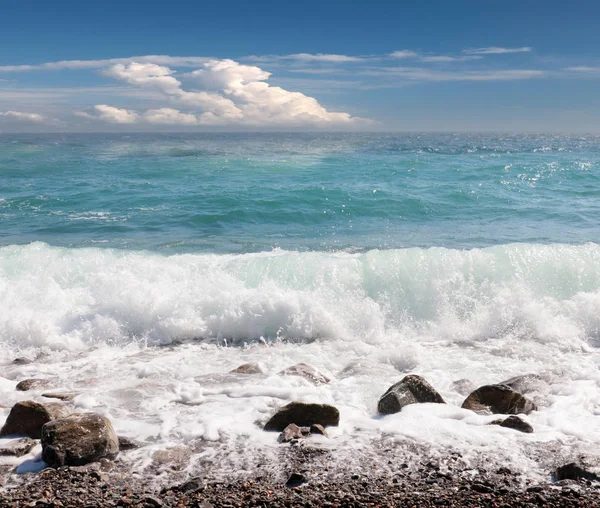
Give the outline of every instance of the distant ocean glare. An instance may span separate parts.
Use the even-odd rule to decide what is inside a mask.
[[[33,395],[14,391],[15,382],[30,377],[52,378],[61,389],[77,392],[75,407],[107,413],[120,433],[152,443],[130,459],[144,469],[155,451],[176,444],[202,441],[204,451],[225,471],[250,468],[274,447],[276,439],[253,423],[266,420],[276,407],[292,400],[331,402],[341,409],[341,426],[330,432],[342,463],[373,451],[373,442],[392,438],[397,443],[417,442],[433,450],[455,449],[474,463],[483,449],[494,460],[536,477],[548,469],[542,457],[597,452],[600,441],[600,142],[599,136],[456,134],[96,134],[0,135],[0,362],[5,365],[0,384],[6,395],[0,421],[6,417],[11,403]],[[533,396],[541,409],[528,417],[537,432],[529,436],[487,424],[490,419],[459,408],[464,398],[453,382],[466,378],[476,386],[530,373],[541,376]],[[416,407],[385,418],[375,418],[378,396],[409,372],[424,375],[450,404],[443,407]],[[304,379],[277,374],[297,362],[309,363],[332,378],[331,384],[316,387]],[[235,377],[226,373],[243,362],[259,362],[264,375]],[[11,365],[16,355],[40,360],[30,365]]]

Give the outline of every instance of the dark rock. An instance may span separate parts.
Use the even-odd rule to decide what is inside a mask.
[[[173,486],[162,490],[160,494],[164,494],[167,490],[171,490],[177,492],[187,493],[194,492],[199,492],[205,490],[206,486],[206,482],[201,478],[197,477],[189,480],[179,485]]]
[[[313,434],[322,435],[328,438],[328,434],[322,425],[318,424],[312,424],[310,428],[310,434]]]
[[[119,450],[122,451],[127,451],[137,449],[145,446],[141,443],[131,439],[124,436],[118,436]]]
[[[269,431],[283,431],[289,424],[293,423],[299,426],[310,426],[317,423],[323,426],[339,426],[339,410],[333,406],[324,404],[310,404],[299,402],[291,402],[279,410],[264,426],[264,430]]]
[[[410,404],[421,403],[446,403],[440,395],[423,377],[416,375],[407,375],[399,382],[391,386],[380,399],[378,405],[378,411],[382,414],[391,414],[399,412],[402,408]]]
[[[537,409],[535,403],[512,389],[506,385],[486,385],[479,388],[470,394],[462,404],[462,408],[469,409],[481,414],[518,414],[522,413],[527,414]]]
[[[112,459],[118,454],[119,450],[118,438],[113,429],[109,420],[103,416],[95,413],[88,413],[84,414],[77,414],[51,421],[42,427],[42,457],[45,462],[52,467],[69,466],[79,466],[105,458]]]
[[[513,429],[521,432],[528,433],[533,433],[533,427],[522,419],[520,417],[512,415],[507,418],[503,420],[501,419],[490,422],[490,425],[498,425],[504,427]]]
[[[558,467],[555,472],[555,477],[557,481],[564,480],[576,480],[583,479],[595,481],[600,481],[600,477],[594,472],[590,471],[588,467],[582,464],[578,464],[574,462]]]
[[[307,427],[300,427],[293,423],[287,425],[278,438],[278,442],[282,443],[286,443],[298,440],[307,437],[310,433],[310,429]]]
[[[0,444],[0,456],[13,456],[20,457],[30,452],[36,445],[36,441],[28,437],[26,437],[8,443],[4,443]]]
[[[465,396],[469,395],[475,388],[475,386],[470,380],[466,379],[460,379],[452,382],[452,388],[458,393]]]
[[[153,496],[145,496],[141,501],[141,502],[144,507],[151,508],[159,508],[163,506],[164,506],[163,502],[159,499]]]
[[[7,419],[4,425],[0,431],[0,436],[18,435],[38,439],[41,437],[43,425],[57,418],[65,416],[69,413],[69,409],[62,404],[58,403],[52,403],[42,404],[32,401],[23,401],[15,404],[11,410]]]
[[[509,379],[498,384],[505,385],[520,393],[527,393],[535,390],[543,383],[541,376],[534,374],[525,374],[527,375],[516,376]]]
[[[51,383],[49,380],[43,379],[27,379],[20,382],[16,385],[16,391],[28,391],[34,389],[44,388],[48,387]]]
[[[474,483],[471,485],[471,489],[477,492],[482,493],[492,493],[494,489],[491,487],[487,485],[480,483]]]
[[[286,487],[290,488],[294,488],[306,483],[307,480],[304,475],[297,473],[292,473],[288,479],[285,485]]]
[[[51,398],[60,400],[67,401],[74,399],[80,393],[45,393],[41,395],[47,398]]]
[[[247,363],[241,365],[235,369],[234,369],[229,373],[250,374],[262,374],[263,372],[259,365],[255,363]]]
[[[308,380],[316,385],[323,384],[328,384],[331,380],[325,376],[314,368],[306,364],[302,363],[299,363],[295,365],[287,368],[280,372],[279,371],[279,375],[286,376],[299,376],[304,378]]]

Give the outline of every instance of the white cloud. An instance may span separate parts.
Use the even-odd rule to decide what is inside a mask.
[[[419,56],[417,52],[410,50],[399,50],[393,52],[388,55],[392,57],[392,58],[401,59],[416,58]]]
[[[0,112],[0,117],[2,117],[20,121],[30,122],[37,123],[44,123],[48,121],[46,117],[40,114],[23,112],[11,110],[3,112]]]
[[[144,115],[144,120],[152,124],[175,125],[199,125],[199,120],[195,115],[186,113],[170,108],[158,108],[160,109],[149,110]]]
[[[75,114],[78,116],[93,119],[101,120],[108,123],[119,124],[135,124],[139,117],[137,113],[133,111],[125,109],[122,109],[107,105],[95,105],[92,113],[84,112],[79,112]]]
[[[480,55],[503,54],[520,53],[533,51],[531,47],[508,48],[498,47],[486,47],[484,48],[478,48],[466,49],[462,52],[471,55]]]
[[[528,69],[504,70],[474,71],[440,71],[427,68],[411,67],[389,67],[387,68],[363,71],[363,74],[375,76],[391,76],[413,82],[433,82],[456,81],[501,81],[522,80],[547,77],[547,71]]]
[[[479,60],[484,57],[476,55],[468,56],[461,56],[457,57],[441,55],[432,55],[430,56],[421,56],[419,59],[424,62],[436,63],[438,62],[442,63],[449,62],[455,62],[466,61]]]
[[[581,73],[600,73],[600,67],[582,66],[576,66],[572,67],[568,67],[563,70],[570,71]]]
[[[134,57],[91,60],[71,60],[48,62],[36,65],[16,65],[0,66],[0,72],[19,72],[41,70],[59,70],[98,69],[117,64],[121,64],[126,65],[133,62],[140,63],[150,63],[160,65],[171,65],[177,67],[196,67],[211,59],[207,57],[194,56],[188,57],[161,55],[146,55]]]
[[[363,60],[363,58],[354,56],[350,56],[338,54],[323,54],[321,53],[317,54],[300,53],[296,54],[287,55],[280,58],[284,59],[311,62],[345,63],[352,62],[359,62]]]
[[[256,66],[246,65],[228,59],[224,60],[211,60],[205,63],[202,68],[187,75],[200,86],[200,90],[185,90],[181,81],[174,76],[175,72],[170,68],[153,64],[142,64],[135,62],[126,65],[116,64],[105,70],[104,74],[133,85],[153,88],[165,94],[165,98],[190,109],[187,113],[171,108],[160,108],[141,114],[104,105],[96,106],[94,115],[84,115],[113,123],[125,123],[142,122],[184,125],[220,125],[306,127],[341,127],[367,124],[367,120],[353,117],[347,113],[328,111],[314,98],[298,92],[294,92],[266,83],[271,74]]]

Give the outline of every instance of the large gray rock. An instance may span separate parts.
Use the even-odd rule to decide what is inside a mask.
[[[299,402],[291,402],[279,410],[264,426],[264,430],[269,431],[283,431],[289,424],[294,424],[300,427],[309,427],[315,424],[319,424],[324,427],[329,426],[338,426],[340,417],[338,409],[333,406],[324,404],[310,404]]]
[[[501,385],[485,385],[472,392],[465,400],[462,405],[463,408],[472,410],[480,414],[528,414],[537,409],[536,404],[508,386],[500,384]]]
[[[378,412],[382,414],[391,414],[399,412],[404,407],[411,404],[420,403],[446,403],[440,395],[423,377],[416,375],[407,375],[399,382],[393,385],[383,394],[378,403]]]
[[[118,438],[109,420],[103,416],[96,413],[88,413],[84,414],[75,414],[49,422],[42,427],[42,457],[45,462],[52,467],[69,466],[81,466],[104,458],[113,459],[119,453],[119,443]]]
[[[7,419],[4,425],[0,431],[0,436],[8,436],[12,435],[21,436],[25,436],[36,439],[41,437],[43,425],[57,418],[66,416],[70,411],[66,406],[60,403],[52,403],[42,404],[32,401],[23,401],[15,404],[11,410]]]
[[[304,378],[316,385],[323,384],[328,384],[330,381],[330,379],[311,366],[303,363],[298,363],[279,372],[279,375],[286,376],[299,376]]]

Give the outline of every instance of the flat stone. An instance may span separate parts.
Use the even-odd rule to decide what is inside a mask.
[[[521,432],[528,433],[533,433],[534,429],[531,425],[518,416],[512,415],[505,419],[500,419],[490,422],[490,425],[498,425],[502,427],[510,428]]]
[[[79,395],[79,393],[71,392],[73,393],[46,393],[42,394],[43,397],[67,401],[74,399],[75,397]]]
[[[67,417],[54,420],[44,425],[42,431],[42,457],[45,462],[52,467],[69,466],[81,466],[104,458],[113,459],[119,453],[119,444],[118,439],[109,420],[105,417],[96,413],[85,413],[83,414],[74,414]]]
[[[328,384],[331,380],[313,367],[303,363],[298,363],[279,372],[279,375],[286,376],[299,376],[304,378],[316,385],[324,384]]]
[[[324,427],[329,426],[339,426],[339,410],[333,406],[324,404],[310,404],[299,402],[291,402],[279,410],[264,426],[264,430],[269,431],[283,431],[288,425],[293,423],[300,427],[305,426],[309,427],[316,423]]]
[[[440,395],[423,377],[416,375],[407,375],[399,382],[394,384],[383,394],[378,403],[378,412],[382,414],[391,414],[399,412],[404,407],[411,404],[420,403],[446,403]]]
[[[23,438],[6,443],[0,443],[0,456],[11,456],[20,457],[27,454],[36,446],[37,442],[29,437]]]
[[[462,408],[469,409],[480,414],[528,414],[537,409],[536,404],[511,388],[506,385],[485,385],[472,392],[465,400],[462,405]]]
[[[16,391],[27,391],[41,388],[45,388],[51,385],[50,381],[46,379],[26,379],[19,382],[16,386]]]
[[[23,401],[15,404],[11,410],[7,419],[4,425],[0,431],[0,436],[7,436],[11,435],[26,436],[35,439],[39,439],[42,434],[42,429],[43,425],[57,418],[64,417],[70,412],[68,408],[62,404],[58,403],[49,403],[43,404],[32,401]]]
[[[230,373],[247,374],[262,374],[263,372],[259,365],[255,363],[247,363],[241,365],[235,369],[231,370]]]

